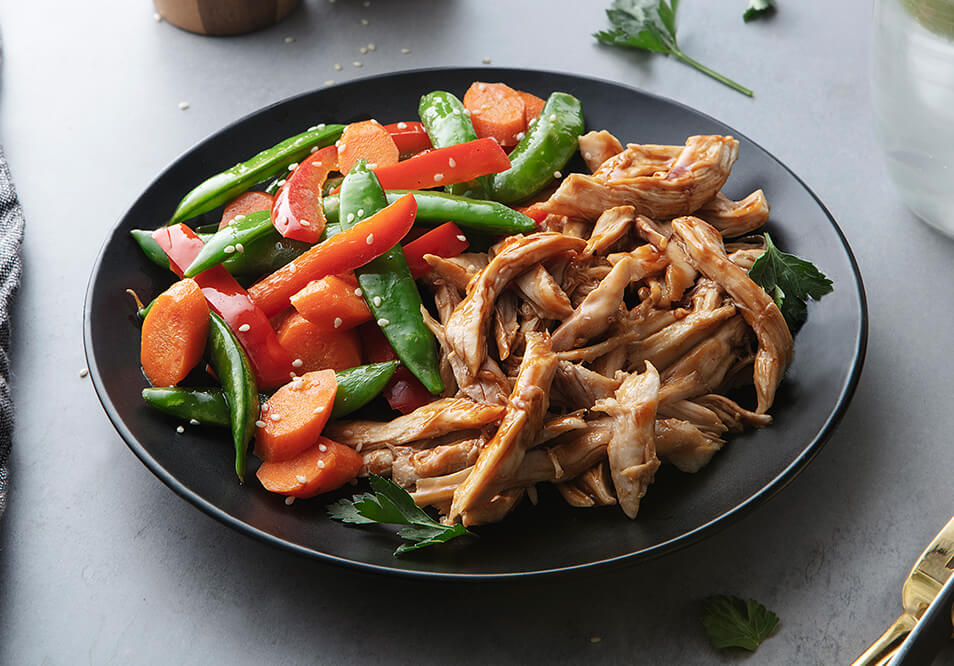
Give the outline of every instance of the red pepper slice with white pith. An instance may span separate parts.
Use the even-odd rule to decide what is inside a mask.
[[[271,209],[271,219],[277,231],[284,237],[310,243],[314,243],[318,241],[326,225],[326,221],[322,205],[322,189],[329,173],[337,169],[338,163],[336,146],[329,146],[309,155],[301,161],[277,193]]]

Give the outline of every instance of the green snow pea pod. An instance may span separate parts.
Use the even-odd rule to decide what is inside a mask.
[[[388,361],[350,368],[336,373],[338,387],[330,418],[339,418],[347,415],[364,406],[380,393],[393,375],[398,365],[398,361]]]
[[[419,116],[434,148],[439,148],[475,140],[478,138],[466,108],[457,97],[447,91],[435,91],[423,96],[419,104]],[[468,182],[449,185],[445,189],[448,193],[478,199],[487,199],[489,192],[489,177],[483,176]]]
[[[492,198],[503,203],[511,203],[523,200],[539,191],[555,178],[555,173],[563,169],[578,148],[578,137],[582,135],[585,128],[581,104],[576,98],[566,93],[555,92],[550,95],[537,119],[532,122],[525,136],[510,154],[511,168],[492,177]]]
[[[257,211],[247,215],[242,219],[232,222],[219,230],[208,239],[193,261],[184,272],[184,277],[193,277],[206,270],[222,263],[235,254],[243,254],[250,244],[273,231],[273,227],[269,211]]]
[[[209,178],[190,191],[179,203],[168,224],[174,224],[191,218],[218,207],[257,184],[274,177],[288,169],[289,165],[297,162],[309,155],[313,148],[326,147],[338,139],[345,128],[343,124],[319,125],[319,126],[285,140],[245,161]]]

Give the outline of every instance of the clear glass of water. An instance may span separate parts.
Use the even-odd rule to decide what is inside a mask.
[[[873,105],[879,139],[886,158],[890,175],[906,205],[921,219],[950,236],[954,236],[954,0],[874,0],[874,24],[872,70]]]

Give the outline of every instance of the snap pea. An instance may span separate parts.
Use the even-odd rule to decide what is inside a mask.
[[[235,471],[240,481],[244,483],[246,468],[248,446],[254,434],[255,422],[259,413],[259,398],[254,375],[247,356],[235,336],[222,319],[216,313],[210,313],[210,325],[208,337],[208,352],[211,364],[222,385],[224,394],[229,410],[229,418],[235,450]]]
[[[585,126],[580,101],[567,93],[555,92],[550,95],[537,119],[532,122],[525,136],[510,154],[511,168],[492,177],[492,196],[495,200],[506,203],[520,201],[538,192],[555,177],[555,172],[562,170],[578,148],[578,137],[583,134]]]
[[[344,130],[344,125],[333,124],[319,126],[285,140],[245,161],[209,178],[190,191],[179,203],[168,224],[174,224],[191,218],[213,209],[252,187],[281,173],[291,164],[299,161],[308,155],[314,147],[325,147],[336,141]]]
[[[434,91],[422,97],[419,104],[419,116],[434,148],[439,148],[475,140],[478,138],[466,108],[457,97],[447,91]],[[468,182],[449,185],[444,189],[449,193],[479,199],[487,199],[489,192],[489,178],[484,176]]]
[[[218,388],[191,389],[180,387],[159,388],[151,387],[143,390],[142,395],[147,404],[161,411],[184,421],[196,420],[201,425],[226,427],[230,426],[229,407],[222,389]],[[354,367],[336,372],[338,387],[330,418],[341,418],[361,408],[379,394],[390,379],[398,365],[396,360]],[[260,403],[267,401],[268,395],[259,394]]]
[[[373,315],[398,357],[432,394],[438,394],[444,389],[439,370],[435,338],[425,324],[421,312],[422,300],[399,243],[387,252],[355,271],[365,300]],[[358,161],[346,177],[342,185],[340,214],[342,226],[348,227],[376,213],[387,205],[387,199],[375,175],[363,159]]]
[[[235,254],[244,254],[247,246],[271,232],[273,228],[269,211],[257,211],[247,215],[242,219],[232,222],[219,230],[208,239],[193,261],[184,272],[184,277],[192,277],[206,270],[222,263]]]
[[[439,192],[425,191],[412,191],[418,206],[415,223],[434,225],[452,220],[460,226],[490,234],[502,234],[525,233],[535,231],[537,227],[533,219],[501,203],[494,201],[472,199]],[[326,217],[331,223],[339,221],[341,203],[338,195],[331,195],[324,199],[324,209]],[[388,203],[392,203],[408,192],[407,190],[388,190],[386,194]]]
[[[153,263],[165,269],[169,269],[169,262],[168,257],[152,236],[152,232],[147,230],[133,229],[130,234],[148,259]]]

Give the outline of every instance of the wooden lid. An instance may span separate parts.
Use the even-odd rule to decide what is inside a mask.
[[[154,0],[157,11],[167,21],[180,28],[194,33],[206,35],[232,35],[250,32],[273,25],[289,14],[298,5],[298,0]]]

